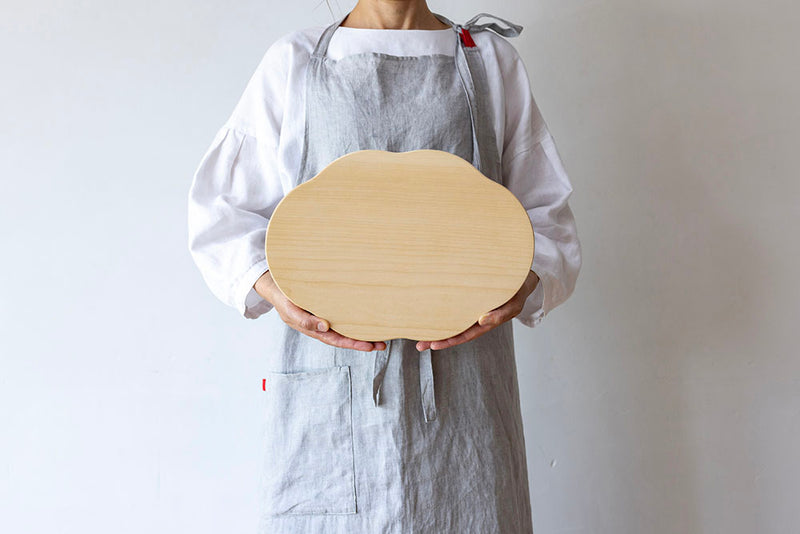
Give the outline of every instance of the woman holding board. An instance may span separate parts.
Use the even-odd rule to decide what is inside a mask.
[[[312,27],[287,33],[269,47],[228,121],[219,131],[197,169],[189,195],[189,249],[213,294],[253,320],[275,307],[284,325],[280,352],[268,356],[265,465],[263,472],[262,533],[528,533],[533,530],[511,318],[532,328],[573,292],[581,263],[580,246],[568,201],[572,188],[550,134],[531,93],[528,76],[518,53],[506,38],[518,35],[522,27],[483,12],[463,25],[430,11],[424,0],[360,0],[349,14],[327,27]],[[365,148],[399,152],[437,148],[463,157],[489,178],[508,188],[525,207],[533,226],[536,246],[529,276],[517,294],[504,305],[481,316],[468,330],[452,338],[434,341],[399,339],[371,342],[348,338],[330,329],[325,317],[316,317],[293,304],[272,281],[263,247],[270,215],[284,195],[342,155]]]

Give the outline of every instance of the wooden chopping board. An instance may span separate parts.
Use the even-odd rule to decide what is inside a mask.
[[[407,152],[364,150],[346,154],[329,164],[313,178],[295,187],[278,203],[268,225],[265,247],[269,268],[278,287],[294,304],[330,322],[330,328],[345,336],[365,341],[382,341],[397,338],[428,341],[448,338],[466,330],[484,313],[504,304],[520,289],[530,270],[534,251],[534,233],[527,213],[516,197],[505,187],[481,174],[473,165],[457,155],[438,150],[418,150]]]

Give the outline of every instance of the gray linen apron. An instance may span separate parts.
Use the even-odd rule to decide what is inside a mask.
[[[281,351],[270,356],[265,389],[265,462],[261,480],[263,507],[259,531],[264,534],[289,533],[359,534],[364,533],[531,533],[532,525],[525,451],[511,321],[506,322],[472,341],[442,350],[417,352],[414,339],[386,339],[386,350],[369,352],[333,347],[284,325]],[[451,152],[467,160],[488,177],[502,183],[501,165],[487,93],[486,74],[479,51],[469,34],[489,28],[503,36],[517,36],[522,27],[483,12],[461,26],[438,14],[434,15],[454,29],[455,55],[395,56],[378,53],[355,54],[335,61],[326,56],[328,43],[344,17],[324,30],[307,65],[304,148],[296,185],[311,178],[334,159],[359,149],[378,149],[397,152],[428,148]],[[508,29],[495,23],[475,24],[483,15],[504,22]]]

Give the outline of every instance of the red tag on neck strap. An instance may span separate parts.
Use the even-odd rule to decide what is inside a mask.
[[[460,28],[460,36],[463,43],[465,47],[474,47],[476,46],[469,32],[466,28]]]

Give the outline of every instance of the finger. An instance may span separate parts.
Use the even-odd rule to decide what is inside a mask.
[[[286,316],[284,321],[295,329],[309,336],[334,346],[359,350],[367,352],[375,350],[384,350],[386,346],[385,342],[371,342],[353,339],[342,335],[330,329],[330,323],[326,320],[310,313],[292,302],[287,298],[285,302],[283,311]]]
[[[483,314],[478,318],[477,323],[481,326],[492,324],[493,325],[500,324],[508,309],[515,304],[516,296],[504,303],[504,304]]]
[[[325,332],[307,331],[307,335],[331,345],[343,348],[367,351],[372,350],[371,343],[358,341],[344,336],[332,330],[329,330]]]
[[[430,348],[434,350],[439,350],[460,344],[476,338],[494,328],[496,326],[494,325],[481,326],[476,323],[475,324],[463,332],[450,338],[431,342]]]
[[[466,331],[458,335],[441,342],[436,342],[432,344],[431,348],[437,350],[455,346],[472,340],[487,332],[495,327],[494,325],[481,326],[476,325]]]
[[[372,342],[354,339],[340,334],[334,330],[329,330],[325,332],[309,332],[309,335],[329,344],[344,348],[366,351],[367,352],[375,350],[386,350],[386,343],[382,341]]]
[[[487,312],[480,316],[477,322],[480,326],[485,326],[491,324],[495,324],[497,321],[498,313],[494,311],[489,311],[491,312]]]
[[[481,315],[474,325],[457,336],[440,340],[428,341],[417,341],[416,348],[420,352],[429,348],[437,350],[465,342],[477,337],[517,315],[522,310],[514,299],[505,304]],[[483,328],[483,330],[477,330],[478,327]]]
[[[286,302],[286,312],[289,319],[296,328],[308,331],[318,331],[323,332],[328,330],[329,324],[326,320],[317,317],[300,307],[290,301]]]
[[[328,321],[324,319],[317,317],[289,301],[287,304],[287,312],[290,320],[296,329],[308,335],[331,345],[343,348],[348,348],[365,351],[371,351],[375,349],[371,342],[361,341],[343,336],[337,332],[330,330]]]
[[[459,344],[473,339],[497,326],[495,325],[480,325],[476,322],[469,328],[456,336],[439,340],[427,341],[418,341],[416,347],[418,351],[423,351],[429,348],[431,349],[438,350]]]
[[[421,352],[429,348],[439,350],[465,342],[475,338],[519,314],[522,308],[518,299],[514,297],[503,305],[481,315],[474,325],[460,334],[446,339],[431,341],[418,341],[416,345],[417,350]]]
[[[430,347],[430,341],[418,341],[416,345],[417,350],[421,352],[425,350]]]
[[[479,326],[497,326],[511,319],[519,313],[518,307],[515,305],[504,305],[503,307],[484,314],[480,316],[477,322]]]
[[[374,350],[374,345],[370,342],[356,340],[342,335],[332,330],[325,332],[309,332],[309,335],[326,343],[332,345],[342,348],[358,350],[368,352]]]

